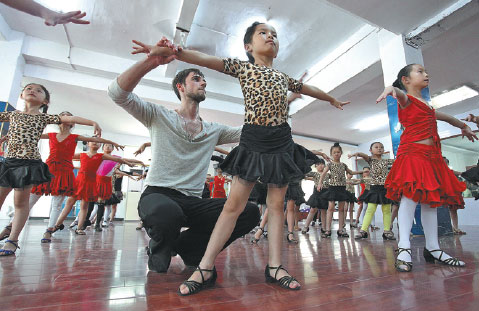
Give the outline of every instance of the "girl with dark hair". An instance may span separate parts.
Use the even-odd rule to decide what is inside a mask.
[[[325,230],[324,237],[331,237],[331,227],[335,206],[335,202],[338,202],[339,220],[339,227],[337,233],[338,237],[349,237],[349,235],[344,228],[344,207],[346,202],[350,196],[346,189],[346,173],[353,175],[363,173],[350,170],[347,165],[339,161],[342,155],[342,148],[339,143],[335,143],[330,149],[330,153],[332,157],[332,161],[328,163],[322,173],[318,186],[318,190],[323,189],[323,183],[327,173],[330,172],[329,187],[323,198],[329,201],[327,215],[327,220],[325,226]]]
[[[305,179],[314,181],[313,193],[308,200],[307,203],[311,208],[302,231],[303,235],[309,232],[309,226],[313,219],[315,214],[320,210],[321,223],[322,225],[321,229],[321,233],[326,232],[323,228],[327,221],[326,221],[328,206],[328,201],[322,198],[322,196],[327,190],[329,186],[329,175],[326,176],[321,190],[318,190],[319,181],[325,166],[325,161],[321,159],[315,166],[317,171],[306,174]]]
[[[311,170],[310,166],[316,161],[317,157],[309,151],[293,142],[290,128],[287,122],[288,115],[287,90],[307,95],[326,101],[340,110],[348,102],[340,102],[316,87],[304,84],[273,68],[273,62],[279,52],[279,43],[276,30],[270,25],[256,22],[248,28],[244,37],[244,46],[250,62],[229,58],[223,59],[196,51],[186,50],[172,46],[169,42],[159,46],[153,46],[134,41],[138,45],[133,53],[147,53],[151,56],[177,57],[178,60],[206,67],[238,78],[245,98],[245,116],[240,143],[226,158],[220,167],[226,172],[234,177],[229,197],[216,224],[204,256],[197,269],[189,279],[181,285],[178,292],[181,296],[196,293],[205,287],[213,285],[217,275],[214,266],[214,261],[230,236],[240,213],[244,210],[251,190],[258,179],[268,185],[269,259],[265,269],[265,278],[267,282],[277,283],[284,288],[294,290],[300,289],[300,283],[285,270],[281,262],[283,222],[283,206],[287,185],[292,181],[300,179]]]
[[[11,123],[7,134],[8,138],[8,150],[5,157],[5,161],[0,162],[0,207],[4,202],[6,197],[14,188],[15,215],[13,219],[9,236],[0,252],[0,256],[14,255],[18,247],[18,238],[28,218],[29,212],[29,197],[32,186],[51,181],[53,176],[50,172],[47,165],[42,162],[38,147],[38,142],[45,127],[49,124],[74,123],[94,126],[96,131],[99,135],[101,130],[95,122],[78,117],[70,116],[49,115],[39,112],[41,108],[49,105],[50,99],[50,94],[44,86],[37,84],[27,84],[21,93],[21,97],[25,102],[24,111],[0,112],[0,121]]]
[[[411,64],[401,69],[393,86],[386,87],[382,94],[378,97],[377,102],[384,100],[388,96],[393,96],[398,101],[398,114],[399,120],[405,129],[402,135],[396,159],[388,176],[385,181],[386,197],[395,201],[400,201],[398,216],[399,234],[398,254],[395,265],[397,270],[403,272],[408,272],[412,270],[411,250],[409,237],[414,218],[417,203],[421,203],[421,219],[425,235],[426,243],[423,253],[427,263],[436,261],[453,266],[465,266],[464,262],[450,256],[440,249],[438,238],[437,207],[447,205],[460,205],[464,203],[461,193],[466,189],[465,184],[458,180],[442,158],[440,140],[437,129],[437,120],[442,120],[460,129],[463,136],[467,136],[472,141],[478,138],[465,123],[449,115],[437,111],[422,97],[421,91],[429,85],[429,77],[423,66],[418,64]]]
[[[382,159],[382,155],[384,154],[384,147],[382,143],[378,142],[373,142],[370,147],[371,156],[358,152],[348,156],[349,158],[354,157],[361,157],[370,165],[371,171],[371,183],[370,190],[364,199],[368,204],[366,213],[362,223],[361,229],[354,239],[363,239],[369,236],[368,231],[372,218],[376,211],[378,205],[380,204],[383,212],[383,218],[384,232],[382,236],[384,240],[395,240],[394,233],[390,230],[391,226],[391,207],[392,201],[386,197],[386,190],[384,187],[384,183],[394,160],[390,159]]]

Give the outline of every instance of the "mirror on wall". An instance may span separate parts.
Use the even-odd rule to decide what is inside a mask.
[[[453,171],[461,173],[478,164],[479,152],[479,141],[472,142],[465,138],[463,139],[459,134],[441,139],[442,155],[449,161],[448,165]],[[467,182],[467,190],[463,194],[464,198],[479,197],[479,186]],[[474,131],[479,135],[479,130]]]

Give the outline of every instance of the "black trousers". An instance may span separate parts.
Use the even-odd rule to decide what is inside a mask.
[[[151,240],[149,246],[149,263],[150,269],[160,272],[166,272],[170,257],[166,266],[164,262],[171,252],[175,252],[181,256],[186,265],[197,266],[204,254],[212,232],[225,203],[227,199],[207,199],[191,196],[187,196],[173,189],[160,187],[148,186],[143,193],[139,201],[138,211],[144,227]],[[255,204],[247,203],[245,209],[240,215],[231,236],[224,246],[224,249],[236,239],[251,231],[258,224],[260,217],[258,208]],[[189,228],[180,233],[181,227]],[[157,269],[154,263],[159,263]]]

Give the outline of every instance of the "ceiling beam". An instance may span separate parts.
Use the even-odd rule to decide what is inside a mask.
[[[1,14],[0,15],[0,41],[9,41],[11,34],[12,30],[5,20]]]
[[[443,33],[456,26],[479,13],[479,0],[460,0],[442,11],[422,24],[406,35],[405,40],[408,45],[418,48],[431,41]]]

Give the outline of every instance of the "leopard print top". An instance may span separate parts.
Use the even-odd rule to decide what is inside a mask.
[[[256,65],[249,62],[230,58],[223,59],[224,65],[224,73],[239,79],[245,102],[245,116],[244,123],[265,126],[276,126],[287,122],[288,116],[288,111],[287,90],[297,93],[301,91],[303,84],[285,74],[274,69],[263,66]]]
[[[370,188],[372,180],[370,177],[360,178],[360,183],[363,183],[365,186],[365,190],[370,190]]]
[[[317,187],[319,183],[320,179],[322,173],[318,172],[309,172],[304,176],[313,178],[315,188],[316,187]],[[331,174],[327,173],[324,179],[323,184],[323,188],[327,188],[329,187],[329,183],[330,175]]]
[[[349,192],[354,194],[355,192],[354,185],[352,184],[347,184],[346,186],[346,190]]]
[[[8,135],[7,150],[5,157],[8,158],[27,159],[36,160],[42,159],[38,148],[38,142],[45,127],[49,124],[60,124],[61,122],[59,115],[39,114],[28,114],[17,111],[10,111],[8,112],[0,112],[0,122],[10,122],[10,126],[7,135]]]
[[[331,173],[330,182],[330,186],[346,186],[346,177],[345,175],[348,168],[347,165],[341,162],[339,163],[331,162],[326,165],[328,166]]]
[[[373,159],[371,158],[369,162],[370,166],[371,185],[384,185],[394,160],[390,159]]]

